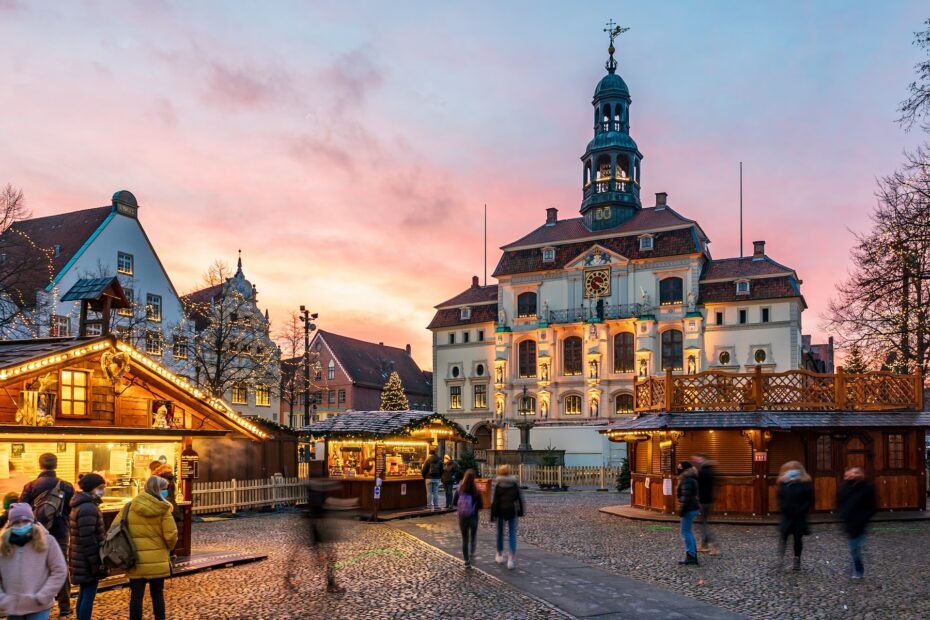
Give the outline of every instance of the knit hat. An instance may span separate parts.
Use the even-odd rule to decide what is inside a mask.
[[[18,502],[19,498],[19,494],[15,492],[9,492],[4,495],[3,500],[3,509],[6,510],[14,503]]]
[[[18,502],[11,505],[8,511],[8,523],[13,523],[20,520],[26,520],[33,523],[35,519],[31,506],[27,503]]]
[[[161,463],[159,467],[152,470],[152,475],[157,476],[163,477],[167,475],[172,475],[173,471],[170,465]]]
[[[100,475],[96,473],[89,473],[81,476],[78,482],[78,485],[82,491],[89,493],[98,487],[106,483],[105,479]]]

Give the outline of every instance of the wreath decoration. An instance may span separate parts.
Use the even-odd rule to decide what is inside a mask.
[[[124,352],[119,352],[105,351],[100,359],[100,363],[101,367],[111,384],[115,385],[119,383],[130,367],[130,360],[128,355]]]

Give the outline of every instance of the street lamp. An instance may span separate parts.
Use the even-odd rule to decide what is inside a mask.
[[[300,305],[300,318],[304,326],[305,345],[304,354],[304,388],[303,392],[304,400],[304,426],[310,426],[310,396],[309,392],[310,384],[310,365],[309,338],[310,332],[316,330],[316,325],[312,322],[318,318],[318,313],[311,313],[304,305]]]
[[[522,451],[527,451],[532,450],[530,443],[530,430],[536,424],[531,416],[535,416],[535,399],[527,395],[527,387],[523,385],[523,393],[518,411],[520,415],[520,419],[513,424],[520,430],[520,444],[518,449]]]

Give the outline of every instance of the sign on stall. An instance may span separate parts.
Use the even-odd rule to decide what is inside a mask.
[[[767,452],[761,451],[756,451],[758,452],[754,452],[754,461],[757,462],[763,462],[767,461]]]
[[[374,499],[379,499],[381,496],[381,491],[382,481],[380,477],[376,477],[375,481],[374,492]]]
[[[406,483],[402,483],[400,489],[400,493],[402,496],[406,496],[407,492],[407,487]]]
[[[663,481],[663,495],[668,496],[672,495],[672,480],[669,478],[665,478]]]

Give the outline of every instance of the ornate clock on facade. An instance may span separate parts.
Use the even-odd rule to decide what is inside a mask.
[[[589,298],[608,297],[610,294],[610,269],[595,269],[593,270],[588,270],[584,272],[584,297]]]

